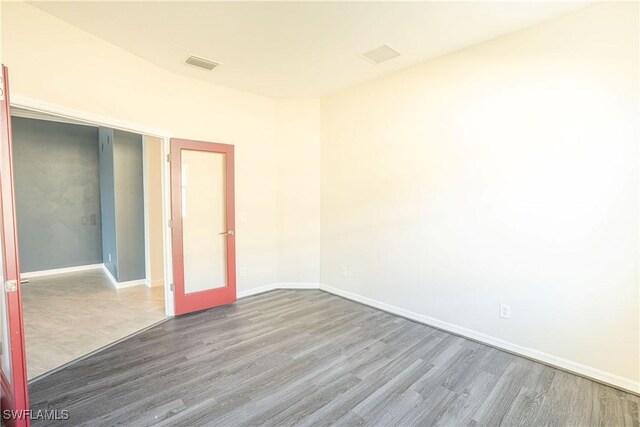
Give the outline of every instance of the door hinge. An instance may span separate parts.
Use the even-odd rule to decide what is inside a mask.
[[[172,282],[170,285],[170,291],[173,292],[175,291],[174,285]]]
[[[168,220],[168,224],[169,228],[172,228],[173,226],[173,222],[172,220]]]
[[[167,154],[167,162],[171,162],[171,155],[169,154]]]
[[[17,291],[17,280],[10,280],[6,281],[4,286],[5,290],[5,292],[13,292]]]

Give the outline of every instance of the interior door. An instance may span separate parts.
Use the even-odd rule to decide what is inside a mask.
[[[171,139],[171,187],[172,235],[175,313],[179,315],[236,302],[236,280],[234,214],[234,147],[230,145],[179,139]]]
[[[0,88],[0,255],[0,267],[0,299],[1,347],[2,419],[8,426],[29,426],[29,420],[26,411],[28,407],[28,400],[24,334],[23,325],[16,225],[12,159],[10,103],[9,98],[7,69],[3,64]]]

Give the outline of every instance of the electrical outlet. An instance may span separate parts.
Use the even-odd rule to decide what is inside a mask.
[[[111,254],[108,254],[108,261],[111,262],[112,260]]]
[[[509,319],[510,317],[510,306],[505,304],[500,304],[500,310],[499,314],[501,318]]]
[[[239,277],[243,277],[246,276],[246,271],[245,267],[240,267],[238,270],[238,275]]]
[[[247,222],[248,218],[248,216],[247,212],[240,212],[239,217],[239,221],[242,222]]]
[[[341,269],[341,274],[343,277],[347,277],[348,273],[347,268],[346,266],[342,266]]]

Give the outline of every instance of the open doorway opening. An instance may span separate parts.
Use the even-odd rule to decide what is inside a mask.
[[[28,378],[32,380],[102,347],[161,321],[166,317],[165,275],[163,227],[162,139],[25,109],[13,108],[12,118],[17,221],[22,278],[30,281],[22,287]]]

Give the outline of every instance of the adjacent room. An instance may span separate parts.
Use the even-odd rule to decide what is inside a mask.
[[[98,426],[640,426],[640,3],[636,1],[116,1],[1,1],[0,184],[0,267],[5,289],[1,303],[3,420],[8,426],[71,425]]]
[[[12,135],[14,155],[16,205],[26,344],[28,378],[32,379],[165,319],[162,240],[150,241],[158,251],[146,250],[147,235],[161,236],[162,228],[158,220],[149,225],[147,218],[161,216],[161,183],[157,176],[162,164],[160,140],[123,131],[100,127],[71,119],[15,108],[12,112]]]

